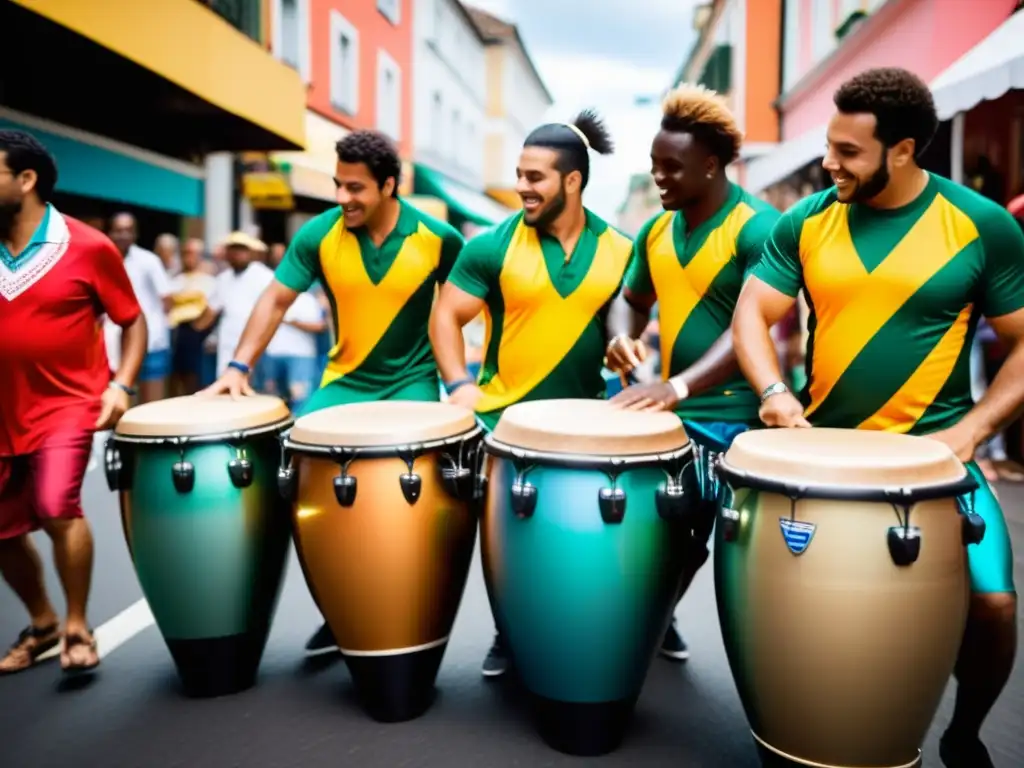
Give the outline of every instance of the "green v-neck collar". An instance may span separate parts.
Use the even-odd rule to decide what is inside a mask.
[[[400,201],[400,213],[395,226],[379,246],[374,243],[365,226],[348,230],[356,237],[359,246],[361,259],[367,274],[373,284],[377,285],[385,278],[396,259],[407,237],[417,232],[419,220],[414,209],[404,201]]]
[[[691,232],[687,234],[687,224],[681,211],[675,212],[672,223],[673,243],[681,266],[685,267],[704,244],[711,233],[721,226],[724,221],[740,201],[742,197],[742,189],[737,185],[729,181],[729,192],[724,203],[713,215],[699,225]]]
[[[585,214],[585,225],[571,255],[568,259],[560,242],[554,237],[538,230],[537,234],[550,283],[563,299],[571,295],[579,286],[588,273],[596,254],[599,237],[608,226],[588,210]]]

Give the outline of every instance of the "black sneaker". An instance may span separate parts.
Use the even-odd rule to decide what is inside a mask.
[[[659,651],[663,656],[676,661],[683,661],[689,659],[689,653],[687,645],[679,633],[674,620],[667,631],[664,639]]]
[[[952,735],[947,731],[940,740],[939,751],[941,759],[946,768],[995,768],[987,749],[978,737],[962,738]]]
[[[481,672],[484,677],[498,677],[506,673],[508,666],[508,661],[500,635],[496,634],[494,641],[483,663]]]
[[[313,657],[340,651],[336,641],[328,625],[325,623],[314,634],[307,643],[305,647],[305,652],[307,657]]]

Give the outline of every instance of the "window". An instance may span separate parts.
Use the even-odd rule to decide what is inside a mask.
[[[783,66],[783,91],[788,91],[799,79],[802,73],[800,67],[800,56],[802,44],[801,33],[800,2],[793,0],[787,0],[784,4]]]
[[[306,82],[310,81],[309,0],[275,0],[273,6],[272,47],[277,58],[297,70]]]
[[[835,44],[833,16],[833,8],[831,3],[820,3],[812,5],[812,56],[815,64],[830,53]]]
[[[358,112],[359,96],[358,90],[359,80],[359,33],[352,24],[336,11],[332,11],[330,25],[330,91],[332,106],[353,116]]]
[[[400,24],[401,16],[401,4],[402,0],[377,0],[377,8],[390,22],[396,26]]]
[[[378,52],[377,108],[377,124],[379,129],[396,140],[400,140],[401,118],[401,72],[399,66],[386,51],[381,48]]]
[[[433,96],[431,120],[431,145],[437,150],[441,150],[444,132],[443,119],[443,101],[442,94],[437,90]]]

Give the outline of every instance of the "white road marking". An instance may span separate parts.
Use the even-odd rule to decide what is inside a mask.
[[[108,656],[115,650],[154,624],[155,620],[146,600],[141,599],[120,613],[94,630],[94,635],[97,642],[98,652],[101,658]],[[40,661],[60,655],[62,644],[60,644],[40,657]]]

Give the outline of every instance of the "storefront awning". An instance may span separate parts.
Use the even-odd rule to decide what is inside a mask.
[[[307,94],[305,85],[296,71],[275,59],[256,42],[243,34],[197,0],[148,0],[136,2],[121,0],[13,0],[19,5],[109,50],[189,92],[216,107],[264,130],[277,146],[264,148],[301,148],[305,147],[304,120]]]
[[[968,111],[983,101],[997,99],[1012,89],[1024,89],[1024,11],[1018,11],[987,37],[954,63],[932,82],[931,87],[940,119],[949,120],[959,113]]]
[[[416,193],[438,197],[447,204],[450,216],[454,215],[480,226],[490,226],[499,222],[512,214],[511,210],[501,205],[481,191],[474,190],[424,165],[415,164],[414,184]]]
[[[749,162],[746,173],[746,188],[752,193],[757,194],[773,184],[778,182],[812,162],[824,156],[827,137],[827,127],[822,125],[794,138],[781,143],[765,155]]]

